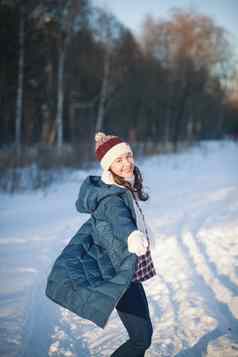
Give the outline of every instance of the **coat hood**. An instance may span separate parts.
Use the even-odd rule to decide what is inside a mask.
[[[126,188],[117,186],[113,184],[111,185],[105,183],[101,180],[101,176],[95,176],[89,175],[83,182],[80,188],[78,198],[76,202],[76,206],[77,210],[81,213],[89,213],[89,214],[93,213],[96,209],[101,200],[111,195],[117,195],[126,191]]]

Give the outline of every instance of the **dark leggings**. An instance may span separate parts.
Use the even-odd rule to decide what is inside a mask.
[[[153,330],[149,312],[148,304],[144,289],[142,283],[132,282],[129,287],[119,301],[116,307],[119,316],[129,335],[129,339],[116,350],[110,357],[144,357],[145,351],[150,347]]]

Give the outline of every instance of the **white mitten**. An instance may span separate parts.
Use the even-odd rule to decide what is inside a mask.
[[[144,255],[146,252],[148,246],[148,242],[146,238],[142,232],[138,230],[134,230],[128,237],[128,250],[130,253],[134,253],[138,256]]]

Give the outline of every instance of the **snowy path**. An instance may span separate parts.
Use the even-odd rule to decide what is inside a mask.
[[[166,155],[145,160],[142,164],[146,185],[150,188],[151,202],[143,204],[147,220],[155,234],[156,244],[153,255],[158,275],[144,283],[148,298],[154,330],[152,345],[146,357],[186,357],[238,357],[238,146],[231,143],[218,144],[210,143],[200,149],[196,148],[179,155]],[[17,350],[25,357],[39,356],[64,357],[107,357],[128,337],[115,311],[104,330],[52,303],[44,295],[44,289],[47,272],[54,259],[85,218],[76,213],[73,206],[78,190],[78,183],[87,173],[82,173],[77,177],[78,182],[72,181],[50,190],[46,196],[39,194],[20,195],[12,198],[2,196],[0,207],[1,220],[0,245],[0,272],[4,279],[4,283],[1,288],[0,320],[1,356],[6,357],[21,356]],[[26,224],[26,214],[29,219]]]

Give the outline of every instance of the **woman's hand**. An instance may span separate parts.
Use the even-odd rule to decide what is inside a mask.
[[[148,246],[148,242],[146,238],[142,232],[138,230],[134,230],[128,237],[128,250],[130,253],[134,253],[138,256],[144,255],[146,252]]]

